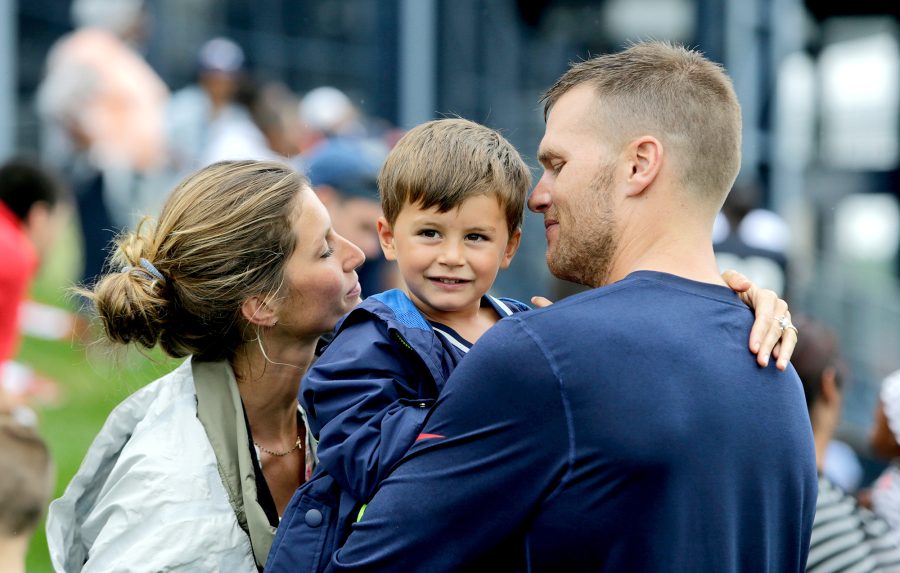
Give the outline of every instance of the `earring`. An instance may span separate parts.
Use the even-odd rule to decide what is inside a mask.
[[[274,327],[278,323],[278,319],[276,318],[275,320],[274,318],[271,324],[270,327]]]

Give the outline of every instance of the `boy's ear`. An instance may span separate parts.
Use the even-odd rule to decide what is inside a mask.
[[[381,247],[386,260],[391,261],[396,261],[396,253],[394,243],[394,234],[391,225],[387,222],[386,217],[382,216],[377,219],[377,231]]]
[[[278,320],[277,313],[270,297],[266,297],[259,295],[248,297],[243,301],[240,308],[243,317],[251,324],[269,327],[275,326]]]
[[[517,229],[508,240],[499,268],[504,269],[508,268],[520,244],[521,238],[521,229]]]

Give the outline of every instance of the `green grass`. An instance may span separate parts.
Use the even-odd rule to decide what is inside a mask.
[[[169,360],[157,351],[143,355],[135,351],[116,351],[106,344],[98,343],[85,344],[68,340],[54,341],[24,338],[16,359],[28,365],[39,373],[56,381],[60,385],[61,395],[56,405],[34,405],[40,420],[40,430],[47,442],[56,466],[56,482],[54,498],[59,497],[77,470],[90,444],[112,409],[124,398],[145,384],[170,371],[179,361]],[[32,288],[32,297],[38,301],[71,309],[76,303],[66,294],[78,267],[78,243],[70,228],[57,244],[57,248],[44,265]],[[34,573],[52,572],[44,531],[43,522],[32,539],[27,559],[27,571]]]

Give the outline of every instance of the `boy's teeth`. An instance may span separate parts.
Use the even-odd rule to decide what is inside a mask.
[[[456,284],[461,282],[461,280],[455,279],[449,279],[439,278],[438,280],[441,282],[449,284]]]

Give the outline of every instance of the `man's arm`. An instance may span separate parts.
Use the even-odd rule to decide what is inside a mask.
[[[572,449],[563,392],[553,366],[538,342],[518,319],[512,318],[499,322],[475,346],[453,374],[417,442],[378,490],[342,549],[334,554],[330,570],[403,571],[454,571],[478,561],[511,537],[520,534],[545,498],[560,486],[568,471]],[[525,541],[514,543],[518,554],[507,556],[511,561],[523,558]]]

